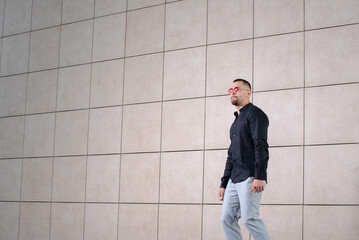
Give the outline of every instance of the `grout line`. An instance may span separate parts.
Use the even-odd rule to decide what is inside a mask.
[[[26,74],[26,82],[25,99],[24,106],[25,104],[25,109],[24,114],[25,112],[24,120],[22,149],[21,164],[20,186],[20,198],[19,215],[18,234],[18,239],[20,238],[21,224],[21,218],[22,200],[22,196],[23,180],[24,168],[23,170],[24,162],[24,156],[25,144],[26,124],[26,117],[27,101],[28,84],[29,74]],[[27,72],[29,71],[30,59],[31,39],[31,33],[30,31],[28,42],[28,55],[27,68]],[[31,0],[31,4],[30,23],[30,28],[32,24],[32,14],[33,4],[33,0]]]
[[[1,70],[2,66],[1,68],[2,63],[1,65],[2,61],[2,52],[3,42],[3,38],[1,38],[0,41],[1,41],[0,44],[0,76],[2,72],[2,68]],[[1,81],[1,77],[0,79]]]
[[[167,3],[162,3],[160,4],[143,7],[138,8],[129,10],[116,12],[114,13],[96,16],[95,15],[91,18],[86,18],[78,20],[68,22],[64,23],[62,21],[62,16],[63,2],[61,8],[61,19],[60,24],[51,25],[51,26],[33,29],[32,28],[32,23],[30,26],[30,30],[12,34],[4,35],[5,17],[5,5],[7,4],[4,4],[4,13],[3,30],[2,37],[10,37],[26,33],[30,33],[32,31],[36,31],[48,29],[48,28],[59,27],[66,25],[68,25],[78,23],[83,21],[87,21],[95,19],[100,18],[111,16],[119,14],[123,14],[127,12],[131,12],[145,9],[149,8],[156,7],[167,4],[171,4],[182,1],[184,0],[177,0],[179,1],[175,1]]]
[[[163,3],[157,4],[148,6],[140,7],[132,9],[128,9],[128,5],[127,8],[127,12],[132,12],[140,10],[149,9],[149,8],[158,7],[163,5],[170,4],[165,2]]]
[[[65,66],[63,66],[56,68],[50,68],[18,73],[0,76],[0,79],[3,78],[11,77],[20,75],[37,73],[42,72],[61,69],[74,67],[92,64],[96,63],[100,63],[119,60],[126,59],[132,57],[123,57],[119,58],[116,58],[98,61],[90,62],[83,63]],[[359,83],[359,81],[355,81],[357,82],[344,82],[340,83],[322,84],[318,85],[306,86],[306,88],[311,88],[324,87],[342,85],[355,84]],[[299,89],[304,88],[302,87],[291,87],[287,88],[282,88],[254,91],[251,92],[253,93],[269,92],[276,91]],[[198,97],[180,98],[176,99],[164,100],[165,101],[188,100],[186,99],[200,98],[205,96],[196,96]],[[149,101],[147,102],[130,103],[126,105],[128,105],[141,104],[159,102],[160,101]],[[170,51],[165,51],[167,52],[161,52],[153,53],[142,55],[140,56],[156,55],[154,54],[166,53]],[[214,95],[206,96],[207,97],[226,96],[228,94],[218,94]],[[204,45],[200,47],[207,47]],[[112,106],[118,106],[116,105],[109,105]],[[198,47],[193,47],[196,48]],[[190,49],[192,48],[187,48]]]
[[[343,83],[325,84],[313,86],[305,86],[305,89],[317,88],[324,87],[341,86],[342,85],[351,85],[358,84],[359,82],[359,81],[355,82],[351,82]]]
[[[6,12],[6,5],[7,1],[10,1],[8,0],[4,0],[4,4],[3,15],[2,31],[1,35],[2,39],[4,37],[5,27]]]
[[[126,9],[125,11],[121,11],[113,13],[107,14],[96,16],[94,17],[95,21],[96,19],[101,18],[109,17],[122,14],[126,14],[127,13]]]
[[[359,23],[359,22],[355,22],[353,23],[343,24],[331,26],[324,27],[320,27],[311,29],[304,30],[304,32],[309,32],[321,30],[333,29],[334,28],[344,27],[358,25]]]
[[[303,146],[302,151],[302,159],[303,157],[302,164],[302,192],[302,207],[301,205],[302,213],[302,240],[304,240],[304,214],[305,208],[304,210],[305,196],[305,121],[305,96],[306,84],[305,69],[306,71],[305,65],[306,61],[305,46],[306,48],[305,41],[306,41],[305,36],[306,35],[305,30],[305,18],[306,20],[305,13],[305,0],[303,0],[303,107],[302,105],[303,111],[303,138],[302,142]]]
[[[87,107],[88,118],[87,125],[88,123],[87,132],[87,147],[86,152],[87,152],[86,156],[85,165],[85,186],[84,199],[84,203],[83,210],[84,208],[83,217],[83,239],[85,239],[86,229],[86,211],[87,203],[86,205],[87,197],[87,185],[88,165],[89,142],[90,130],[90,119],[91,113],[90,109],[91,103],[91,97],[92,77],[92,68],[93,64],[91,62],[90,66],[89,92],[88,101],[88,109]],[[92,27],[92,35],[91,56],[91,60],[92,62],[93,57],[94,41],[94,37],[95,17],[94,19],[95,13],[95,4],[96,0],[94,0],[93,4],[94,8],[93,10]]]
[[[116,153],[101,153],[97,154],[79,155],[60,155],[38,156],[30,156],[24,157],[24,159],[28,159],[49,158],[64,158],[75,157],[96,156],[106,156],[127,155],[147,154],[160,153],[173,153],[186,152],[207,151],[221,151],[229,149],[227,148],[210,148],[208,149],[201,149],[179,150],[170,150],[162,151],[142,152],[138,152]],[[283,148],[304,147],[319,147],[330,146],[351,145],[355,145],[359,144],[359,142],[353,142],[349,143],[334,143],[318,144],[296,145],[271,146],[268,148]],[[21,159],[21,157],[11,157],[9,158],[0,158],[0,161],[5,160],[17,159]]]
[[[95,107],[90,107],[91,110],[94,109],[108,108],[115,107],[138,105],[157,103],[163,102],[167,102],[182,101],[207,98],[223,97],[228,95],[226,94],[222,94],[224,95],[203,96],[186,98],[177,99],[173,99],[160,101],[154,101],[135,103],[120,104],[103,106]],[[330,87],[348,85],[354,85],[359,84],[359,80],[358,82],[342,83],[330,84],[314,86],[296,87],[292,88],[280,89],[269,90],[259,91],[253,91],[252,94],[257,93],[263,93],[281,91],[297,90],[302,89],[308,89],[324,87]],[[75,111],[87,110],[90,108],[76,108],[74,109],[70,109],[55,111],[44,112],[19,114],[6,116],[0,116],[0,119],[4,118],[17,117],[35,115],[43,114],[56,113],[68,112]],[[23,74],[16,74],[19,75],[25,75]],[[54,70],[58,68],[55,68],[51,70]]]
[[[121,128],[120,141],[120,151],[119,158],[120,156],[118,174],[119,174],[118,191],[118,200],[117,198],[118,203],[120,202],[121,184],[122,154],[123,129],[124,115],[124,101],[125,89],[126,69],[126,59],[125,57],[123,63],[122,84],[122,97],[121,118],[121,125],[120,130]],[[125,24],[125,28],[124,49],[124,56],[126,56],[127,32],[128,26],[127,28],[128,22],[128,0],[126,1]],[[116,225],[117,231],[117,238],[115,239],[119,239],[120,229],[119,230],[120,220],[120,204],[118,204],[117,211],[117,227]]]
[[[320,144],[308,144],[303,146],[308,147],[312,147],[327,146],[331,146],[342,145],[346,145],[359,144],[359,142],[353,142],[351,143],[336,143]]]
[[[106,17],[126,13],[123,11],[105,15],[98,16],[93,18],[87,18],[79,20],[73,21],[67,23],[63,23],[37,29],[30,30],[12,34],[4,35],[4,32],[2,36],[4,38],[11,37],[22,34],[29,33],[32,31],[36,31],[45,30],[50,28],[59,27],[67,25],[74,24],[85,21],[93,20],[94,19]],[[305,31],[304,32],[308,32],[336,28],[350,26],[359,25],[359,22],[355,22],[353,23],[342,24],[331,26],[321,27],[310,29],[304,30]],[[279,33],[267,35],[254,37],[254,39],[258,39],[270,37],[280,36],[290,34],[301,33],[303,30],[299,30],[297,31],[293,31],[289,32]],[[253,38],[242,38],[244,39],[239,39],[227,41],[212,43],[208,44],[208,47],[209,46],[228,43],[240,41],[250,40]],[[127,11],[130,12],[136,11],[140,10],[153,7],[159,6],[164,4],[157,4],[159,5],[155,5],[137,9]],[[165,4],[169,4],[175,3],[181,1],[175,1],[177,2],[171,2]],[[168,50],[171,51],[181,50],[181,48],[178,49]],[[4,21],[3,25],[5,25],[5,12],[4,15]],[[203,46],[201,45],[200,45],[196,47]],[[191,48],[193,47],[188,47]]]
[[[201,210],[201,239],[203,239],[204,233],[203,235],[204,223],[204,204],[203,204],[205,200],[204,198],[205,186],[204,187],[205,179],[205,168],[206,160],[205,156],[206,156],[205,152],[206,142],[206,127],[207,123],[206,119],[207,111],[207,79],[208,51],[208,34],[209,14],[209,1],[207,0],[206,3],[206,36],[205,57],[205,68],[204,70],[205,76],[204,96],[205,94],[204,103],[204,117],[203,115],[204,120],[203,129],[204,133],[203,137],[203,141],[202,162],[202,189]]]
[[[56,111],[42,112],[37,113],[21,114],[5,116],[0,116],[0,118],[17,117],[28,115],[44,114],[51,113],[55,113],[68,112],[73,111],[88,110],[88,108],[77,108],[73,109],[69,109]],[[123,104],[111,105],[95,107],[89,108],[92,109],[98,109],[103,108],[118,107],[122,106],[139,105],[145,104],[158,103],[162,101],[150,101],[152,102],[131,103]],[[163,100],[163,102],[168,102],[181,101],[199,99],[206,98],[210,98],[227,96],[227,94],[222,94],[224,95],[203,96],[186,98],[177,99]],[[354,85],[359,83],[359,80],[358,82],[342,83],[330,84],[314,86],[306,86],[305,89],[308,89],[324,87],[330,87],[348,85]],[[255,93],[262,93],[271,92],[282,91],[297,90],[305,88],[303,87],[293,87],[295,88],[277,89],[271,90],[257,91],[253,91],[252,94]]]
[[[125,202],[127,201],[121,202],[92,202],[94,201],[86,202],[82,201],[84,202],[78,201],[80,202],[68,201],[56,201],[42,200],[44,201],[38,200],[26,200],[22,201],[10,200],[0,200],[0,203],[42,203],[71,204],[98,204],[119,205],[117,204],[124,205],[124,204],[131,205],[155,205],[159,203],[153,202]],[[304,206],[313,207],[359,207],[359,204],[350,204],[346,203],[340,204],[336,203],[330,204],[332,203],[315,204],[313,203],[309,204],[305,204],[297,203],[299,204],[291,203],[266,203],[260,205],[267,206],[296,206],[300,207]],[[160,205],[183,205],[198,206],[202,205],[207,206],[222,206],[222,204],[220,203],[212,203],[214,202],[203,203],[173,202],[164,202],[159,204]]]
[[[255,86],[254,81],[255,83],[254,66],[255,66],[254,61],[255,56],[254,53],[255,49],[254,46],[255,44],[254,39],[254,34],[255,14],[254,8],[255,0],[253,0],[252,3],[252,12],[253,10],[252,19],[253,17],[252,24],[252,88],[251,93],[252,97],[252,101],[254,104],[254,97],[253,93],[254,93]]]
[[[254,28],[255,22],[255,0],[253,0],[252,3],[252,37],[252,87],[251,94],[253,105],[254,103],[254,91],[255,87],[254,80],[255,82],[254,67],[254,43],[255,38],[254,36],[255,26]],[[252,238],[252,237],[248,229],[247,228],[248,232],[248,239],[251,240]],[[260,205],[262,205],[261,202]]]
[[[160,214],[161,184],[161,178],[162,158],[162,146],[163,140],[162,142],[163,128],[163,105],[164,101],[163,100],[164,96],[165,66],[165,59],[166,53],[165,55],[166,37],[165,39],[166,33],[166,24],[167,8],[167,4],[166,2],[164,9],[164,22],[163,43],[162,64],[162,75],[161,96],[161,107],[160,138],[160,147],[159,158],[159,162],[158,189],[157,210],[157,240],[159,239],[160,229]]]
[[[0,54],[1,52],[0,59],[0,76],[2,71],[1,70],[2,54],[3,38],[5,24],[5,20],[6,0],[4,0],[3,18],[2,21],[3,19],[2,26],[1,38],[0,49]]]
[[[50,215],[49,234],[49,239],[51,239],[52,214],[53,202],[53,194],[54,180],[55,160],[56,132],[57,114],[56,110],[57,110],[58,100],[58,96],[59,76],[59,70],[57,67],[56,76],[56,91],[55,106],[55,110],[54,115],[55,113],[54,128],[53,148],[52,164],[52,168],[51,187],[51,194],[50,211]],[[57,64],[59,67],[60,63],[60,59],[61,41],[62,27],[60,27],[58,50],[59,54],[58,55],[58,62]],[[60,23],[62,21],[63,1],[64,0],[62,0],[61,5]]]

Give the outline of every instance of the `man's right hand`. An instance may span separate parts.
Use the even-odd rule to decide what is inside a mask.
[[[220,188],[219,191],[218,196],[220,201],[223,201],[224,198],[225,188]]]

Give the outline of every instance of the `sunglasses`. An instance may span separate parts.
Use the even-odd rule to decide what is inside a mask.
[[[244,89],[237,87],[233,87],[235,88],[229,88],[228,91],[229,94],[234,93],[236,93],[240,91],[241,90],[247,90],[249,89]]]

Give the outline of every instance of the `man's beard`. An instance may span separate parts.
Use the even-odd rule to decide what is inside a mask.
[[[239,105],[239,102],[237,97],[232,97],[231,100],[232,105],[237,106]]]

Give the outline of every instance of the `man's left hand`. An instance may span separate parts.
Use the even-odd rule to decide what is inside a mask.
[[[254,179],[252,185],[251,192],[258,193],[263,192],[261,191],[265,191],[264,190],[265,181],[263,180]]]

